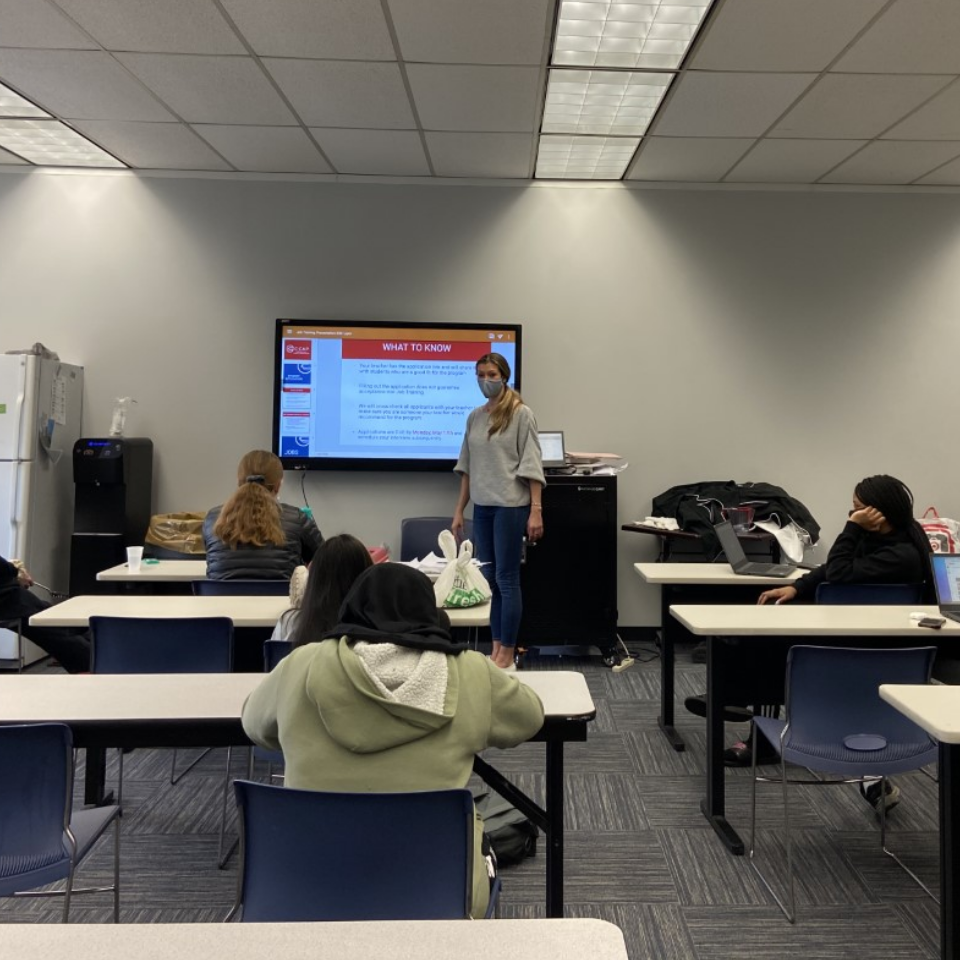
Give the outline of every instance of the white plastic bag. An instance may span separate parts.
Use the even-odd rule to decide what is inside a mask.
[[[437,539],[447,563],[433,586],[438,607],[461,608],[476,606],[491,600],[491,591],[489,585],[477,566],[472,563],[473,555],[472,543],[468,540],[462,542],[458,554],[455,540],[451,531],[443,530]]]

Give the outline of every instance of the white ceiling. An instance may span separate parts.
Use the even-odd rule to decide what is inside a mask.
[[[136,169],[398,177],[526,179],[533,177],[557,0],[0,0],[0,80]],[[960,0],[718,0],[628,168],[626,181],[960,185]],[[24,165],[21,159],[0,149],[0,164]]]

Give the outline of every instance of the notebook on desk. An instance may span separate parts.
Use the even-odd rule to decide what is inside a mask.
[[[730,521],[723,521],[714,526],[725,555],[735,574],[746,576],[766,576],[778,578],[786,578],[792,576],[796,569],[794,565],[757,562],[748,560]]]
[[[560,469],[568,466],[568,462],[565,448],[563,431],[538,431],[538,438],[541,450],[542,463],[543,469]]]
[[[931,560],[938,605],[942,615],[953,620],[960,622],[960,554],[931,554]]]

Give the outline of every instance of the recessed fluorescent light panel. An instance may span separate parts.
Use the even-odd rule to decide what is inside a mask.
[[[616,180],[621,178],[639,144],[639,138],[612,138],[592,136],[585,137],[544,135],[540,137],[536,174],[536,178],[599,180]]]
[[[4,85],[0,83],[0,117],[19,118],[42,117],[49,117],[50,115]]]
[[[639,136],[644,133],[672,79],[671,74],[610,71],[550,70],[542,127],[542,133],[556,133],[625,136]]]
[[[713,0],[621,0],[615,3],[604,0],[561,0],[552,64],[568,66],[665,69],[677,69]]]
[[[7,119],[0,121],[0,146],[32,163],[43,166],[70,166],[124,168],[124,164],[66,125],[56,120]]]

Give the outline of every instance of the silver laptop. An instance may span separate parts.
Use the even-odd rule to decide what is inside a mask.
[[[747,576],[765,576],[777,578],[787,578],[794,574],[796,567],[789,564],[778,564],[750,561],[746,556],[732,525],[729,521],[723,521],[714,526],[725,555],[735,574]]]
[[[933,569],[934,581],[939,608],[942,615],[956,621],[960,621],[960,554],[931,554],[931,561]]]
[[[538,431],[538,438],[541,450],[543,469],[553,469],[562,468],[568,465],[566,456],[563,431]]]

